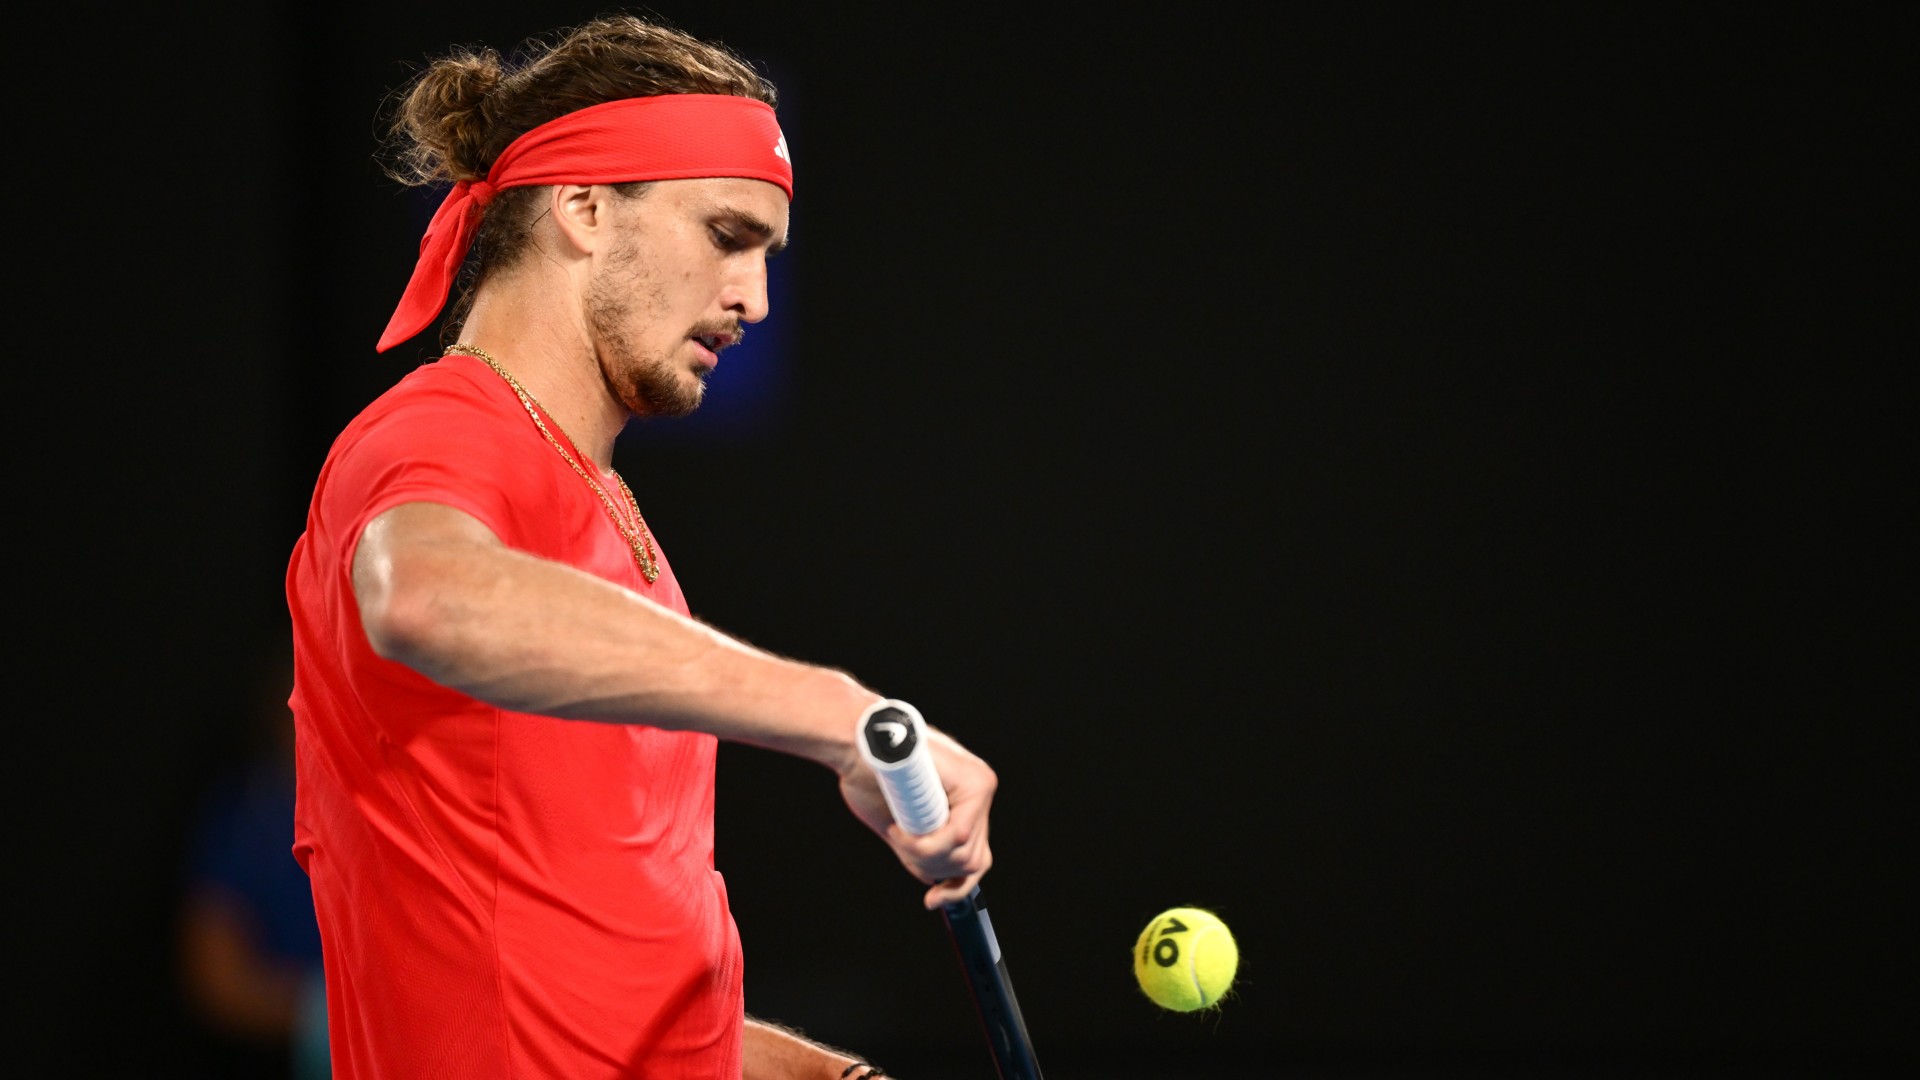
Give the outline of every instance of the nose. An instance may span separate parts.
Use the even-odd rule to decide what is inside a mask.
[[[767,261],[763,256],[739,260],[739,268],[729,278],[724,286],[721,299],[724,307],[746,323],[756,323],[764,319],[769,312]]]

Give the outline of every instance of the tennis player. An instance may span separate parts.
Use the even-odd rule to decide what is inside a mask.
[[[333,1069],[340,1078],[856,1078],[881,1074],[853,1056],[744,1015],[742,948],[712,852],[715,757],[719,738],[799,756],[831,768],[846,803],[923,883],[927,907],[963,897],[989,868],[988,813],[997,778],[986,764],[937,730],[930,741],[953,810],[948,824],[924,838],[900,831],[852,741],[860,713],[882,697],[843,672],[769,654],[692,619],[670,565],[612,460],[616,436],[631,418],[685,416],[742,326],[767,316],[766,260],[785,243],[794,173],[769,84],[726,49],[632,17],[605,17],[556,36],[511,67],[490,50],[459,51],[424,69],[397,109],[397,175],[410,182],[454,182],[422,241],[418,263],[378,348],[409,342],[447,310],[443,356],[410,372],[344,428],[323,465],[286,580],[296,651],[297,804],[294,854],[310,876],[323,945]]]

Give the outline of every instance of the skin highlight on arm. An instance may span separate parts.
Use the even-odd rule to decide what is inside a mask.
[[[788,1027],[749,1016],[746,1020],[743,1036],[743,1080],[841,1080],[847,1069],[862,1059],[844,1051],[819,1043]],[[855,1078],[863,1070],[855,1070]]]
[[[508,548],[485,526],[460,510],[433,503],[409,503],[388,510],[369,524],[354,555],[353,580],[364,629],[376,653],[461,692],[504,709],[556,717],[702,731],[733,741],[801,756],[845,774],[857,761],[852,744],[853,718],[879,697],[842,673],[762,651],[588,573]]]
[[[874,776],[853,744],[859,715],[883,697],[839,670],[796,661],[763,651],[589,573],[509,548],[472,515],[442,504],[415,501],[388,509],[368,524],[354,553],[352,579],[363,628],[375,653],[497,708],[563,718],[691,730],[817,762],[835,771],[848,809],[887,843],[910,873],[930,886],[922,901],[930,909],[965,896],[992,865],[986,823],[998,777],[986,763],[939,730],[929,729],[929,745],[948,794],[950,820],[933,834],[912,837],[895,824]]]

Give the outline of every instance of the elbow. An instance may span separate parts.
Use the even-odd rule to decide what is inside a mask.
[[[435,649],[435,627],[439,620],[433,612],[430,598],[434,590],[424,584],[397,573],[389,564],[373,575],[357,576],[355,592],[363,631],[373,652],[381,658],[417,667]]]
[[[479,522],[457,511],[424,503],[409,503],[387,510],[369,522],[362,534],[351,562],[351,586],[365,640],[377,657],[409,666],[429,678],[441,679],[474,644],[476,593],[486,593],[498,579],[498,564],[490,559],[501,545]]]
[[[419,650],[417,623],[398,612],[393,604],[382,602],[361,605],[361,624],[367,640],[373,652],[382,659],[404,662]]]

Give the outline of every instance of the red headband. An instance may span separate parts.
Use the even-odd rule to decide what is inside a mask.
[[[793,194],[791,160],[772,108],[762,101],[731,95],[671,94],[611,101],[569,113],[523,133],[499,155],[484,180],[456,182],[436,212],[422,240],[419,259],[402,298],[376,348],[382,352],[418,334],[438,316],[479,225],[482,209],[503,189],[534,185],[615,183],[683,178],[738,177],[766,180]]]

